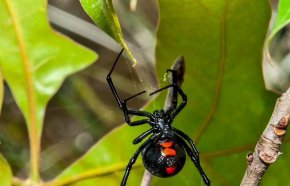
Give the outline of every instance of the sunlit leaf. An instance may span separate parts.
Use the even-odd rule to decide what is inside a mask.
[[[0,156],[0,179],[1,177],[0,182],[0,186],[11,186],[12,176],[12,172],[10,167],[8,163],[4,157],[3,157],[1,153]]]
[[[214,185],[239,185],[246,167],[246,153],[253,149],[271,114],[276,96],[266,91],[263,82],[261,70],[262,50],[270,15],[270,10],[268,1],[237,0],[231,1],[190,1],[186,0],[176,1],[159,0],[160,18],[157,36],[157,44],[156,55],[158,76],[160,80],[166,69],[170,67],[177,57],[181,55],[185,56],[186,66],[185,80],[182,87],[188,96],[188,105],[179,115],[174,122],[174,126],[184,131],[195,140],[197,146],[201,153],[201,164]],[[110,133],[100,141],[85,155],[63,172],[56,180],[69,179],[75,177],[78,172],[84,173],[99,169],[125,164],[137,149],[137,145],[132,145],[132,140],[146,130],[149,126],[135,127],[129,127],[125,125]],[[186,186],[203,185],[202,180],[192,162],[188,159],[185,168],[175,177],[163,179],[154,177],[152,185],[156,186],[177,184]],[[118,185],[122,178],[124,170],[116,167],[105,174],[95,174],[96,178],[78,182],[74,185],[91,185],[108,183],[112,185]],[[144,168],[139,167],[141,158],[138,159],[137,168],[133,168],[132,172],[129,178],[128,185],[140,185]],[[145,109],[152,111],[158,107],[163,108],[164,96],[162,95]]]
[[[277,14],[274,25],[267,39],[267,49],[269,49],[269,45],[274,36],[284,27],[288,24],[290,23],[290,1],[286,0],[280,0],[279,2],[278,11],[277,9]]]
[[[26,1],[4,0],[0,2],[0,41],[0,65],[3,76],[11,90],[15,99],[25,118],[28,128],[31,145],[31,155],[33,160],[32,170],[34,171],[33,176],[37,180],[37,159],[38,155],[43,119],[46,105],[49,100],[55,93],[67,76],[84,68],[91,64],[96,58],[96,54],[80,46],[68,39],[53,31],[48,23],[46,9],[46,0],[41,0],[37,1],[31,0]]]
[[[136,60],[128,48],[124,39],[118,17],[117,16],[113,5],[112,0],[80,0],[81,3],[84,9],[91,18],[97,25],[100,28],[119,43],[126,51],[133,62],[136,63]]]

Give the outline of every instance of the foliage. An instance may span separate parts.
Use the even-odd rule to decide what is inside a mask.
[[[52,31],[48,23],[46,12],[46,0],[36,1],[32,0],[28,1],[14,1],[6,0],[0,2],[0,12],[1,17],[0,24],[1,25],[0,34],[1,41],[0,46],[0,66],[5,80],[10,88],[17,103],[25,118],[29,134],[31,159],[30,170],[30,179],[34,182],[39,181],[39,163],[40,141],[45,110],[48,101],[55,93],[67,76],[88,66],[96,59],[96,55],[90,51],[78,45],[66,38]]]
[[[289,37],[290,29],[289,25],[290,19],[290,10],[289,1],[285,0],[280,0],[278,5],[278,10],[273,13],[272,19],[269,30],[269,34],[266,40],[265,45],[265,53],[263,69],[266,87],[268,89],[277,92],[281,93],[285,92],[289,87],[290,83],[289,79],[290,69],[289,41]]]
[[[205,3],[201,2],[173,1],[159,1],[160,19],[157,35],[157,47],[156,51],[157,69],[160,78],[163,73],[180,54],[184,55],[187,62],[187,67],[185,81],[183,87],[189,98],[189,104],[175,122],[177,128],[182,129],[195,138],[202,155],[202,163],[212,179],[214,184],[221,185],[237,185],[241,179],[245,168],[245,154],[252,149],[258,137],[268,120],[274,101],[275,96],[265,91],[261,74],[261,55],[269,18],[269,6],[267,2],[248,1],[218,2]],[[123,172],[119,169],[129,159],[136,149],[130,142],[147,127],[130,127],[124,125],[109,134],[98,143],[85,155],[62,173],[59,180],[77,175],[82,170],[84,177],[87,172],[92,172],[102,167],[106,169],[106,173],[96,174],[96,178],[79,182],[73,185],[91,185],[95,183],[115,185],[122,179]],[[186,169],[174,178],[164,179],[154,178],[154,185],[163,185],[175,183],[183,185],[198,185],[202,182],[193,165],[188,161]],[[141,180],[143,169],[139,160],[129,179],[129,185],[138,185]],[[161,108],[164,99],[160,98],[146,108],[152,111],[154,106]],[[233,167],[242,167],[237,170],[232,171]],[[91,18],[96,15],[90,14]]]
[[[267,36],[266,45],[266,50],[269,56],[269,51],[268,51],[270,43],[275,35],[282,29],[289,24],[290,20],[290,2],[286,0],[280,0],[277,12],[277,17],[275,20],[273,28],[272,28],[270,33],[268,37]]]
[[[84,9],[96,24],[109,35],[117,41],[126,51],[133,62],[136,63],[136,59],[134,57],[131,53],[125,42],[121,29],[121,27],[118,18],[116,14],[111,0],[80,0],[81,3]]]
[[[158,77],[162,77],[165,71],[179,55],[184,55],[186,62],[186,74],[183,88],[189,99],[188,105],[176,119],[174,123],[176,127],[184,131],[194,139],[201,153],[201,163],[214,185],[238,185],[244,172],[246,165],[245,154],[253,148],[269,118],[274,104],[275,95],[266,91],[261,74],[261,62],[264,42],[270,17],[270,10],[268,1],[237,0],[233,1],[191,1],[187,0],[175,1],[159,0],[160,17],[157,34],[156,59],[156,69]],[[31,164],[30,181],[40,185],[39,166],[40,139],[43,125],[43,119],[47,102],[56,92],[67,76],[88,66],[96,59],[96,55],[90,51],[53,32],[48,24],[45,9],[46,5],[45,1],[13,1],[5,0],[0,2],[0,39],[0,65],[3,76],[11,89],[14,97],[25,118],[29,134],[31,149]],[[97,143],[83,156],[54,179],[42,184],[47,186],[74,185],[119,185],[125,166],[137,147],[132,144],[132,140],[148,128],[148,126],[132,127],[123,125],[109,133]],[[119,23],[111,0],[100,1],[81,0],[82,5],[91,18],[106,32],[124,47],[134,62],[134,58],[130,53],[124,41]],[[201,185],[202,181],[193,164],[188,160],[183,171],[173,178],[164,179],[154,178],[153,185],[165,185],[175,183],[182,185]],[[286,165],[290,162],[283,156],[264,179],[265,185],[283,185],[289,170]],[[267,41],[269,42],[275,33],[290,20],[287,7],[286,0],[282,0],[280,4],[280,12],[274,28]],[[130,176],[128,185],[139,185],[144,171],[140,158],[134,167]],[[5,179],[1,179],[0,184],[4,185],[11,182],[11,171],[5,159],[0,155],[0,167]],[[163,107],[165,95],[161,94],[156,100],[152,100],[144,109],[151,111]],[[286,154],[290,148],[286,148]]]
[[[10,168],[8,163],[2,155],[1,153],[0,156],[0,171],[1,169],[0,176],[1,177],[0,184],[2,186],[9,186],[11,185],[12,177],[12,172]]]

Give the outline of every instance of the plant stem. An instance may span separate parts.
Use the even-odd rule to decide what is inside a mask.
[[[259,185],[260,182],[268,167],[277,160],[278,156],[283,153],[281,153],[281,148],[285,133],[287,129],[290,112],[290,87],[277,101],[272,115],[269,122],[261,136],[257,144],[253,153],[249,152],[247,156],[248,166],[240,186],[254,186]]]
[[[142,180],[141,184],[139,185],[142,186],[150,186],[152,178],[152,175],[149,171],[145,170]]]

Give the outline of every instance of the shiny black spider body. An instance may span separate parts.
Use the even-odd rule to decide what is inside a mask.
[[[172,73],[172,84],[169,85],[150,93],[150,96],[161,91],[169,88],[173,88],[172,100],[172,104],[167,110],[156,110],[152,113],[145,111],[127,109],[127,101],[147,91],[144,91],[123,100],[118,95],[112,80],[111,75],[118,60],[122,53],[122,50],[115,61],[113,66],[107,76],[107,81],[120,108],[123,111],[125,120],[130,126],[136,126],[144,124],[148,124],[152,127],[133,140],[133,144],[137,144],[150,135],[151,135],[138,149],[131,158],[128,164],[122,181],[120,186],[125,186],[130,172],[133,165],[136,161],[140,153],[142,153],[143,163],[147,170],[154,175],[161,177],[169,177],[178,173],[183,167],[186,162],[186,152],[198,170],[205,184],[208,186],[210,185],[210,181],[204,172],[200,164],[199,153],[190,137],[181,131],[173,127],[172,123],[174,119],[186,105],[187,101],[187,97],[177,83],[177,72],[170,69],[166,71]],[[134,115],[146,117],[147,118],[135,121],[131,121],[129,115]],[[182,101],[178,106],[178,95],[182,97]]]

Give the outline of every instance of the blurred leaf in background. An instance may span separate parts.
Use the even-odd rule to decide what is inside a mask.
[[[265,82],[267,89],[271,90],[275,92],[282,93],[286,91],[290,85],[290,24],[289,26],[290,18],[290,1],[286,0],[281,0],[277,1],[272,1],[273,11],[271,23],[268,36],[266,40],[265,47],[265,55],[264,59],[263,68]]]
[[[38,1],[31,0],[29,1],[0,1],[0,14],[1,18],[0,25],[1,26],[0,33],[0,64],[3,75],[18,105],[24,116],[28,128],[30,143],[30,154],[31,158],[30,171],[31,180],[39,180],[39,164],[40,142],[46,105],[49,100],[56,92],[67,76],[88,66],[96,60],[97,55],[91,51],[54,32],[48,23],[46,12],[46,0]]]
[[[3,186],[11,186],[12,180],[12,172],[10,167],[8,163],[4,157],[3,157],[1,153],[0,156],[0,171],[1,169],[0,176],[0,185]]]

